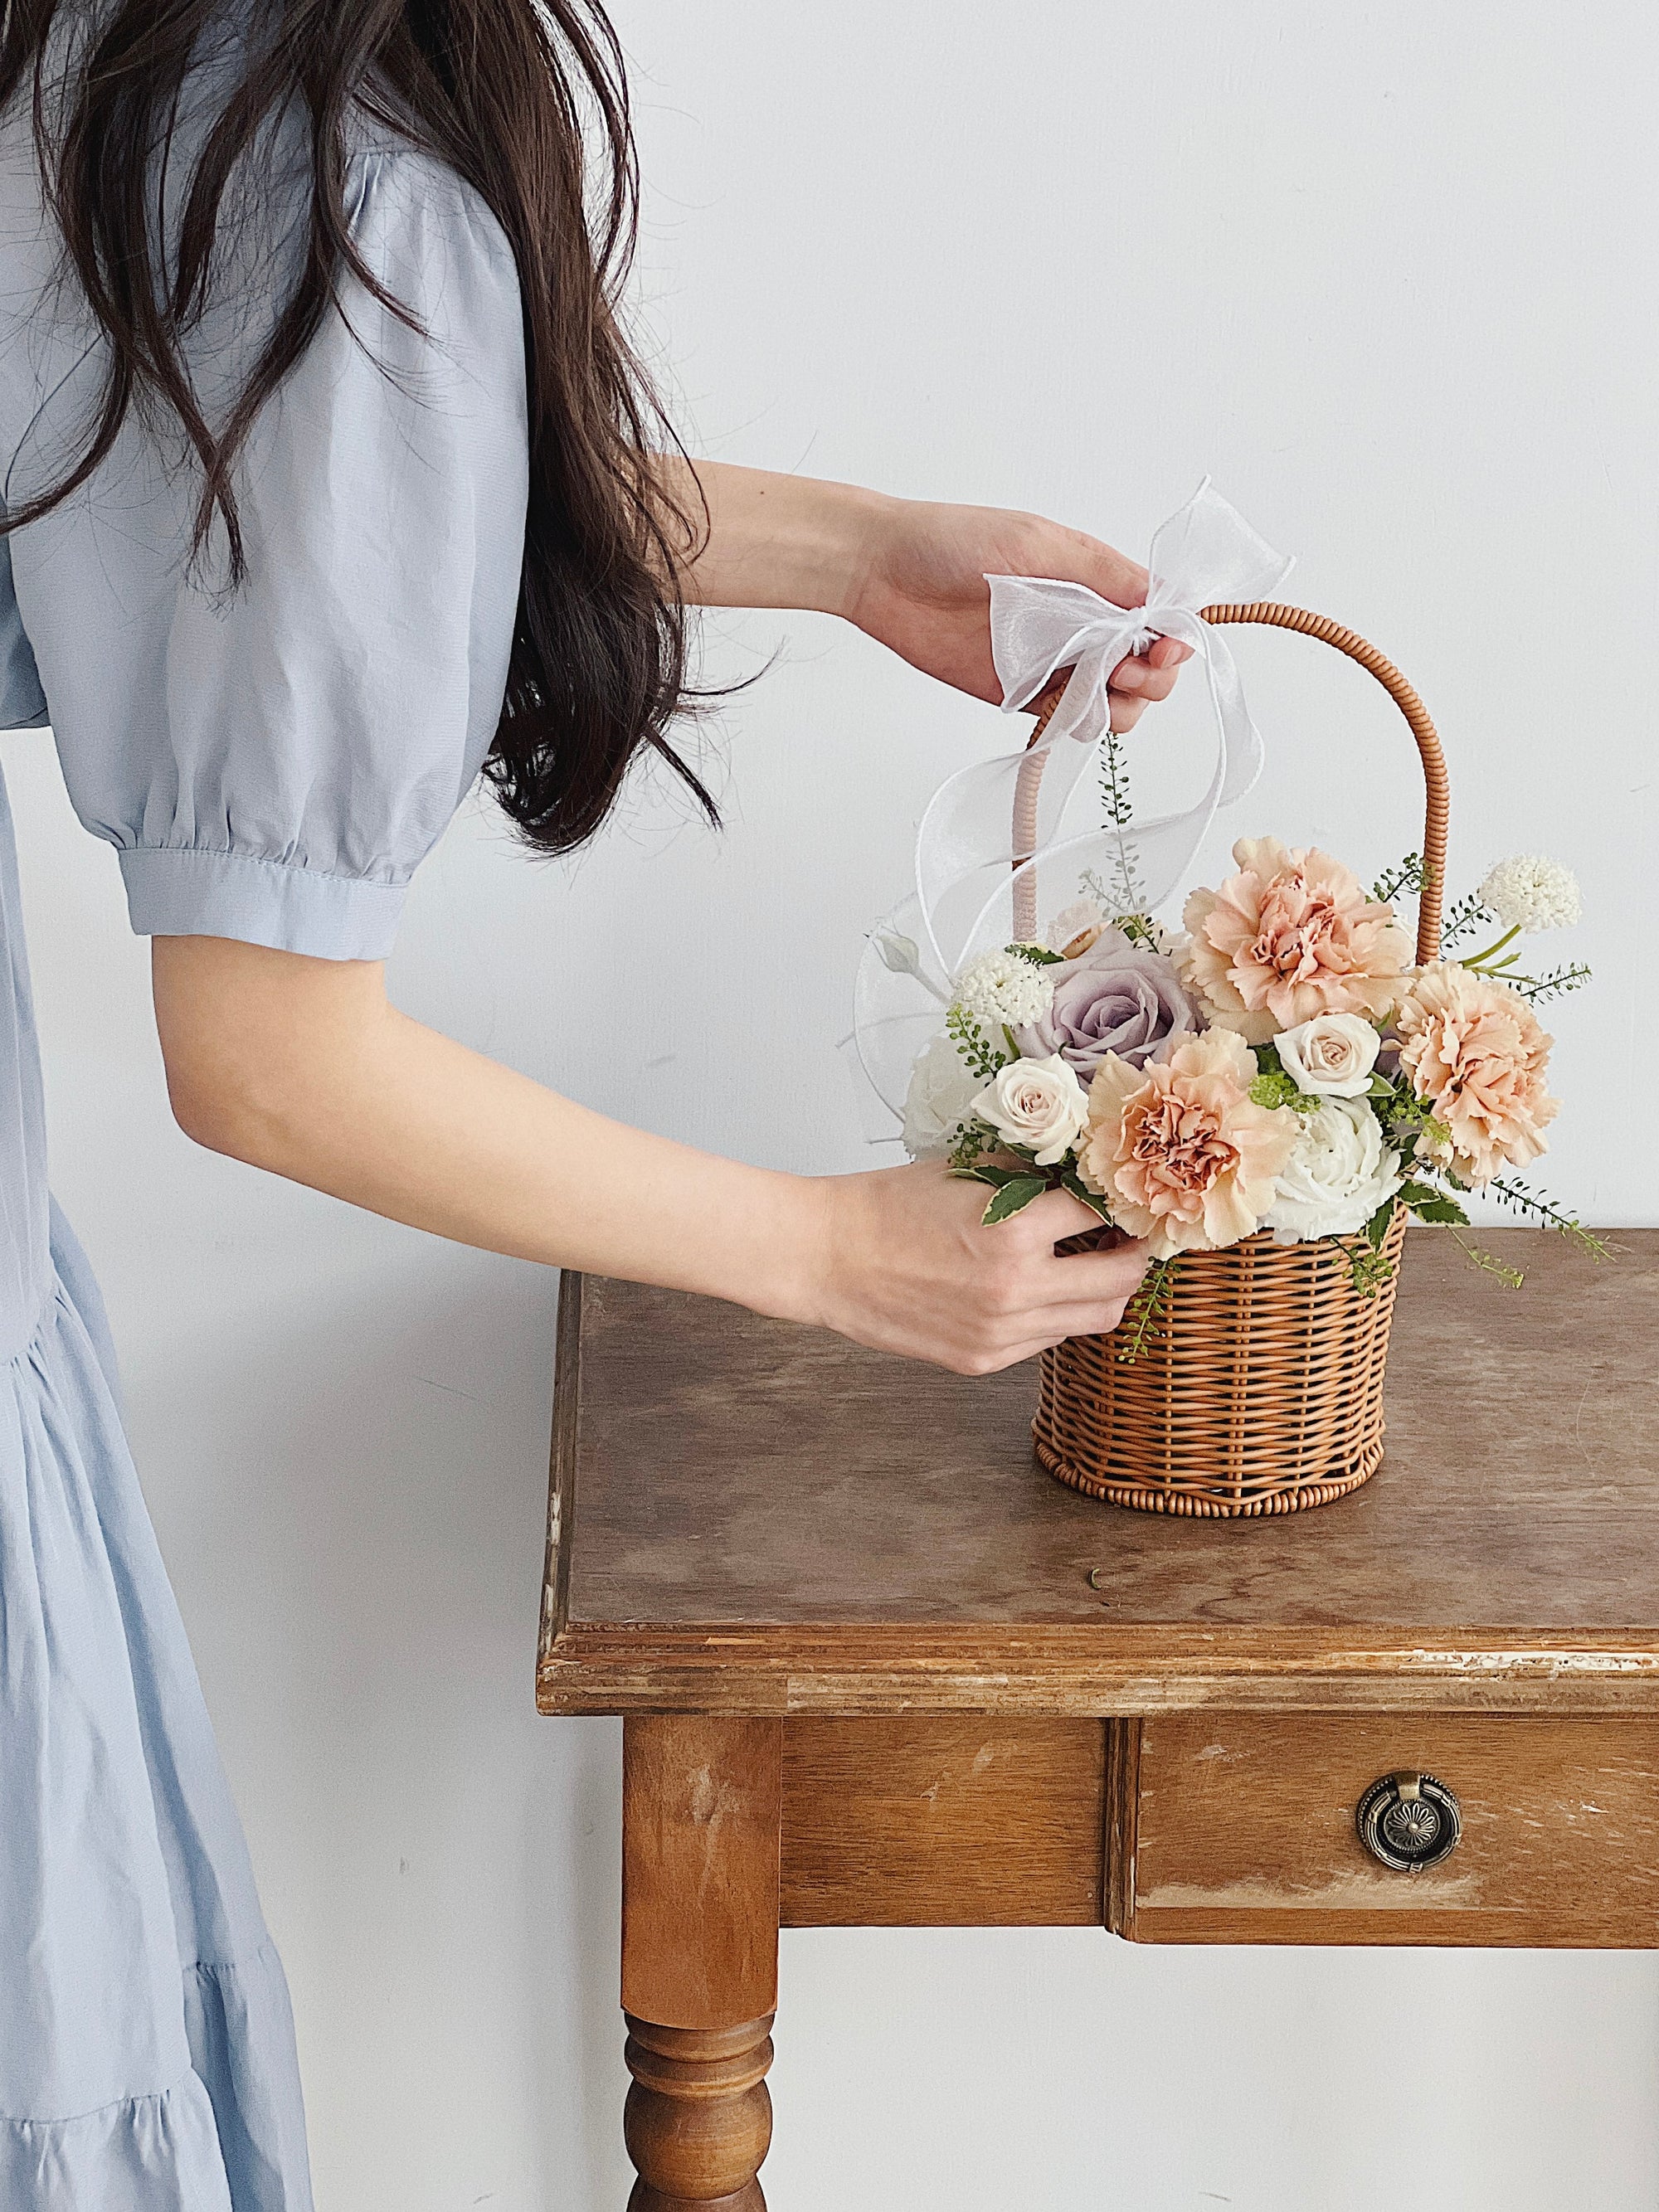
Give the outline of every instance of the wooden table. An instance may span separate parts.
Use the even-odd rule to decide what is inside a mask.
[[[1479,1273],[1437,1232],[1411,1234],[1390,1364],[1389,1456],[1373,1482],[1340,1504],[1290,1518],[1218,1524],[1132,1514],[1085,1500],[1041,1474],[1029,1450],[1034,1370],[963,1381],[707,1301],[568,1277],[561,1310],[550,1534],[538,1699],[544,1712],[625,1714],[622,1991],[633,2081],[625,2118],[639,2212],[759,2212],[780,1926],[1101,1924],[1133,1941],[1652,1946],[1659,1928],[1659,1231],[1620,1232],[1614,1258],[1595,1267],[1552,1236],[1510,1231],[1482,1240],[1528,1274],[1518,1293]],[[1379,1778],[1428,1771],[1455,1793],[1463,1831],[1449,1858],[1412,1874],[1379,1864],[1356,1832],[1355,1805]]]

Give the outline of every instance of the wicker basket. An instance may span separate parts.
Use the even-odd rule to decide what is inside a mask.
[[[1039,1463],[1072,1487],[1122,1506],[1182,1516],[1230,1518],[1285,1513],[1327,1503],[1359,1486],[1382,1457],[1382,1389],[1395,1276],[1369,1297],[1360,1293],[1334,1239],[1281,1248],[1261,1233],[1224,1251],[1184,1255],[1174,1268],[1156,1326],[1133,1360],[1123,1358],[1125,1333],[1071,1339],[1042,1354],[1041,1399],[1032,1432]],[[1437,954],[1449,805],[1443,759],[1434,727],[1412,687],[1377,651],[1352,633],[1302,609],[1259,603],[1205,608],[1209,623],[1254,622],[1297,630],[1342,650],[1382,684],[1400,708],[1417,742],[1427,794],[1417,957],[1424,964]],[[1397,1268],[1405,1238],[1404,1210],[1397,1208],[1384,1248]],[[1034,744],[1058,700],[1058,686],[1045,700]],[[1021,891],[1034,904],[1029,870]]]

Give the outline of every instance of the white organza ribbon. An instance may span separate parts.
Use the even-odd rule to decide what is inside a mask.
[[[858,973],[854,1034],[859,1059],[876,1092],[895,1113],[901,1112],[912,1061],[938,1024],[953,980],[978,952],[1035,933],[1037,872],[1073,879],[1056,904],[1066,903],[1085,869],[1133,888],[1135,906],[1153,912],[1178,886],[1218,809],[1243,796],[1260,775],[1263,749],[1225,639],[1200,618],[1204,605],[1268,598],[1283,582],[1293,562],[1268,546],[1206,478],[1190,501],[1155,533],[1149,556],[1150,586],[1144,605],[1121,607],[1074,581],[989,576],[993,653],[1007,713],[1030,708],[1062,670],[1073,671],[1039,744],[964,768],[945,781],[924,810],[915,845],[915,889],[872,934]],[[1215,762],[1205,795],[1191,808],[1153,820],[1062,836],[1067,805],[1110,726],[1109,679],[1121,661],[1164,635],[1186,642],[1203,663],[1218,734]]]

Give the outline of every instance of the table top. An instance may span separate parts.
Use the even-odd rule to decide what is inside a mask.
[[[544,1711],[1033,1710],[1126,1714],[1208,1702],[1305,1709],[1413,1705],[1458,1709],[1659,1708],[1659,1231],[1613,1231],[1613,1256],[1597,1266],[1549,1231],[1498,1231],[1478,1240],[1526,1274],[1518,1291],[1477,1271],[1443,1232],[1413,1230],[1407,1241],[1389,1371],[1387,1456],[1373,1480],[1337,1504],[1293,1516],[1220,1523],[1128,1512],[1080,1497],[1042,1473],[1030,1450],[1036,1365],[964,1380],[709,1300],[598,1279],[567,1278],[561,1308],[552,1496],[538,1697]]]

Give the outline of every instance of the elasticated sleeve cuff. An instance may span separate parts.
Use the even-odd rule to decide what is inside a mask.
[[[195,848],[123,848],[119,854],[133,931],[141,935],[214,935],[328,960],[379,960],[390,955],[406,894],[405,886],[343,877],[234,854]]]

